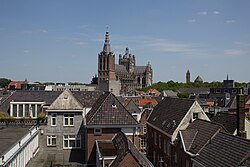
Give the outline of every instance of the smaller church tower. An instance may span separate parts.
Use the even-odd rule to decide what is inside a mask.
[[[187,70],[186,75],[186,83],[189,83],[190,81],[190,72],[191,71]]]
[[[103,47],[103,51],[98,55],[98,83],[102,80],[114,80],[116,79],[115,74],[115,54],[111,51],[111,47],[109,41],[109,33],[107,30],[105,37],[105,42]]]

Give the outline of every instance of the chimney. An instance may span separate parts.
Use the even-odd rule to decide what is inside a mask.
[[[237,94],[237,136],[239,136],[245,138],[246,138],[245,123],[245,96],[243,94],[239,94],[238,96]]]

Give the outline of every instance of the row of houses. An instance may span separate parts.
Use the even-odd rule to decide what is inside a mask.
[[[11,141],[11,144],[1,148],[2,166],[15,166],[15,164],[20,164],[20,157],[27,157],[25,162],[21,166],[37,166],[36,157],[42,157],[44,163],[59,164],[84,164],[102,166],[218,166],[247,166],[249,157],[250,146],[249,137],[250,124],[248,120],[245,116],[245,106],[246,100],[244,96],[238,96],[236,103],[236,114],[222,113],[210,114],[205,112],[197,101],[193,99],[185,99],[166,97],[157,101],[154,105],[139,106],[139,101],[138,97],[117,97],[109,92],[87,91],[80,91],[72,92],[68,90],[62,92],[30,91],[18,91],[14,92],[7,98],[1,101],[0,111],[15,117],[26,130],[20,135],[16,141]],[[23,126],[22,121],[24,117],[31,121],[42,115],[41,112],[46,114],[46,122],[32,127]],[[29,151],[19,152],[25,147],[21,145],[19,139],[26,135],[30,137],[25,144],[34,143],[27,147]],[[10,152],[12,145],[16,145],[20,148],[12,151],[13,155],[20,155],[15,159],[11,156],[8,157],[6,153]],[[10,126],[2,126],[2,132],[6,134],[7,128],[14,127],[13,122]],[[31,132],[31,129],[36,129],[36,132]],[[4,145],[5,141],[0,138]],[[12,134],[11,128],[8,132]],[[243,149],[240,145],[244,145]]]
[[[130,112],[111,92],[85,91],[72,92],[67,90],[62,92],[30,91],[18,91],[14,92],[7,98],[3,100],[0,106],[0,110],[12,116],[17,120],[23,121],[24,118],[28,118],[28,120],[36,119],[42,113],[46,113],[46,120],[45,124],[35,125],[38,129],[37,137],[39,138],[38,143],[38,154],[43,154],[42,156],[46,163],[59,164],[84,164],[86,163],[90,165],[101,164],[105,167],[108,162],[110,166],[113,163],[117,164],[126,162],[136,164],[148,164],[148,166],[153,166],[143,153],[139,151],[145,149],[145,134],[143,134],[143,142],[141,139],[141,133],[143,126],[132,113],[136,113],[135,112],[130,102],[126,105],[130,107]],[[109,146],[112,147],[114,154],[110,160],[104,162],[106,156],[103,152],[106,145],[101,143],[104,141],[109,141]],[[122,158],[127,155],[130,158],[124,162],[115,160],[119,157]],[[36,161],[25,162],[23,166],[29,165],[36,166]],[[118,148],[117,142],[123,142],[124,147]],[[3,166],[13,165],[20,162],[11,163],[3,163]],[[124,155],[120,155],[120,149],[124,149]],[[8,125],[4,129],[14,125]],[[6,152],[9,148],[2,151]],[[34,157],[33,155],[29,160]],[[131,159],[133,156],[133,162]]]

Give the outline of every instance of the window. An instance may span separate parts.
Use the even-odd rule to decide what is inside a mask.
[[[216,89],[216,93],[221,93],[221,90],[220,89]]]
[[[159,148],[161,148],[161,137],[160,133],[158,138],[159,144]]]
[[[163,145],[164,149],[164,153],[166,153],[167,148],[166,147],[166,140],[164,139]]]
[[[147,127],[145,125],[143,128],[143,134],[146,134],[147,132]]]
[[[167,155],[170,155],[170,148],[171,150],[170,144],[171,143],[167,142]]]
[[[237,93],[237,89],[233,89],[232,92],[233,93]]]
[[[51,114],[51,126],[56,126],[57,122],[57,115],[55,114]]]
[[[100,128],[95,128],[94,130],[94,134],[97,135],[101,135],[102,133],[102,129]]]
[[[17,117],[17,105],[15,104],[13,104],[13,117]]]
[[[198,119],[198,117],[199,113],[193,113],[193,119]]]
[[[225,88],[224,93],[229,93],[229,91],[230,90],[226,89]]]
[[[147,137],[143,136],[140,138],[140,147],[141,149],[145,149],[146,147],[146,138]]]
[[[154,142],[156,146],[157,144],[157,134],[158,133],[154,132]]]
[[[47,146],[56,146],[56,136],[47,136]]]
[[[73,122],[74,118],[74,114],[64,114],[64,126],[74,126],[74,120]]]
[[[63,141],[64,139],[64,143],[63,145],[64,149],[70,149],[81,148],[81,137],[80,135],[74,136],[76,135],[65,135]]]

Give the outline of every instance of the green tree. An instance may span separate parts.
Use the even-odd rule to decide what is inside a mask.
[[[8,85],[11,81],[11,80],[4,78],[0,78],[0,87],[2,87],[3,88],[8,86]]]

